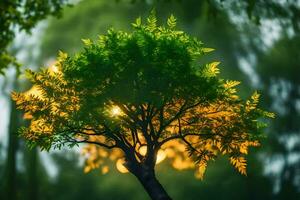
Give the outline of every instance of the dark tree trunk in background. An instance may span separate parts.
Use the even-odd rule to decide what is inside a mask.
[[[161,184],[160,184],[155,175],[154,169],[148,169],[148,168],[141,165],[138,165],[134,170],[130,170],[137,178],[139,181],[143,186],[146,191],[151,198],[153,200],[171,200],[170,196],[167,193]]]
[[[38,151],[36,147],[32,148],[34,149],[28,149],[27,152],[27,168],[28,180],[27,199],[30,200],[37,200],[38,198],[38,193],[39,189],[38,184],[37,170],[38,164]]]
[[[10,110],[9,128],[8,131],[8,139],[7,156],[4,174],[4,199],[11,200],[16,200],[17,198],[17,175],[16,158],[19,142],[19,140],[17,134],[18,128],[20,127],[21,121],[21,117],[20,113],[16,110],[15,102],[11,101]],[[18,82],[17,75],[15,75],[13,84],[13,88],[15,91],[18,87]]]
[[[18,146],[18,141],[17,130],[19,126],[19,121],[20,121],[18,113],[15,106],[14,102],[11,102],[11,109],[9,126],[7,155],[5,172],[4,187],[4,193],[6,194],[6,198],[9,200],[14,200],[17,198],[16,193],[17,195],[16,174],[16,157]]]

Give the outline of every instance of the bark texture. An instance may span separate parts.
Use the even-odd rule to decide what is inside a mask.
[[[171,200],[171,198],[167,193],[163,187],[157,179],[155,175],[155,173],[154,169],[148,168],[147,166],[139,165],[133,170],[130,171],[136,176],[139,181],[143,186],[146,191],[151,198],[153,200]]]

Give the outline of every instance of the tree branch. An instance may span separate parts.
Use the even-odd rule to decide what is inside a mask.
[[[117,148],[121,148],[119,147],[115,144],[116,145],[108,145],[100,142],[85,140],[78,141],[80,140],[72,139],[74,140],[67,140],[67,142],[79,144],[79,143],[83,143],[94,144],[99,146],[104,147],[108,149]]]

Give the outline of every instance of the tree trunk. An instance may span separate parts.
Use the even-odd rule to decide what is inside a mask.
[[[27,152],[27,166],[28,182],[28,186],[29,186],[27,190],[28,194],[27,195],[28,200],[37,200],[38,198],[38,190],[39,192],[38,183],[37,171],[38,165],[38,154],[37,147],[32,148],[34,149],[28,149]]]
[[[151,198],[153,200],[171,200],[170,196],[167,193],[163,187],[156,178],[155,175],[154,169],[147,169],[146,167],[140,166],[136,170],[132,172],[137,178],[143,186],[146,191]]]
[[[14,104],[14,102],[11,102],[11,110],[10,117],[8,145],[7,156],[6,166],[5,177],[4,187],[6,195],[7,200],[14,200],[18,197],[16,197],[17,192],[16,185],[16,156],[18,145],[18,141],[17,130],[19,126],[19,116]]]
[[[16,107],[15,102],[11,101],[10,110],[9,128],[8,133],[8,142],[7,153],[6,164],[4,174],[4,199],[11,200],[13,200],[17,199],[18,190],[17,189],[17,177],[16,156],[18,148],[19,142],[19,140],[17,134],[18,129],[20,126],[22,117],[21,116],[19,111],[17,111]],[[18,83],[18,76],[16,73],[13,81],[13,85],[12,85],[14,90],[17,90],[19,86]]]

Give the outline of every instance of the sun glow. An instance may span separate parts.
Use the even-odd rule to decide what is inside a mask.
[[[156,164],[162,163],[161,162],[166,158],[166,154],[164,150],[160,149],[160,151],[159,149],[157,153]],[[147,152],[147,146],[141,146],[139,149],[139,153],[143,156],[145,156]]]
[[[116,167],[119,172],[124,173],[128,173],[129,172],[127,168],[124,166],[125,162],[125,160],[121,158],[122,159],[118,159],[116,163]]]
[[[116,117],[122,115],[122,111],[118,106],[114,106],[110,109],[110,113],[112,117]]]
[[[27,96],[31,96],[30,95],[37,97],[42,98],[42,93],[39,87],[35,85],[33,86],[28,90],[25,92],[23,93]]]
[[[142,145],[139,149],[139,153],[143,156],[145,156],[147,152],[147,147],[145,144],[143,147]]]
[[[59,68],[57,67],[55,63],[49,66],[51,67],[48,68],[51,73],[54,74],[59,72]]]
[[[166,154],[164,150],[160,149],[157,154],[156,163],[157,164],[161,163],[166,157]]]

